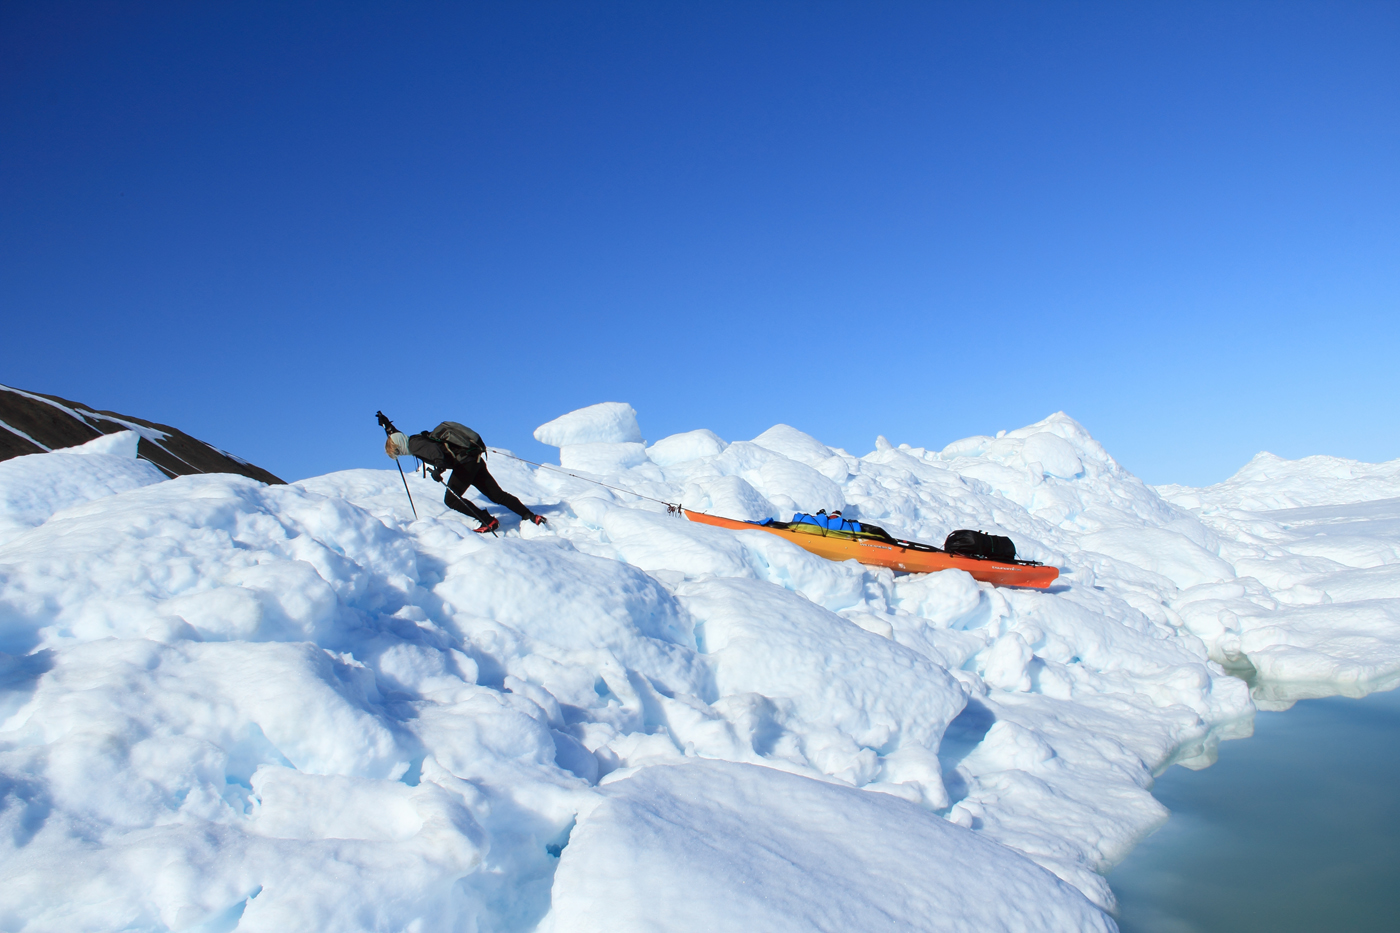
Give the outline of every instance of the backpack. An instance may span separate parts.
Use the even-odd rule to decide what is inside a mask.
[[[983,532],[963,529],[954,531],[947,536],[944,546],[944,551],[957,556],[1011,562],[1015,560],[1015,545],[1009,537],[989,534]]]
[[[448,446],[455,459],[462,462],[470,462],[478,459],[485,451],[485,446],[480,436],[473,430],[459,423],[448,421],[444,421],[426,435],[431,439]]]

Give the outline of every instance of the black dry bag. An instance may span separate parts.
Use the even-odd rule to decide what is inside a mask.
[[[949,553],[958,556],[1009,562],[1015,561],[1015,547],[1010,538],[966,529],[954,531],[948,535],[944,545],[944,550]]]

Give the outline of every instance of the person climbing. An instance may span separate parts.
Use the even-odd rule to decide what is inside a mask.
[[[472,486],[494,503],[507,507],[526,521],[539,525],[546,523],[545,518],[533,512],[512,495],[502,489],[488,471],[485,461],[486,448],[480,436],[473,430],[455,422],[442,422],[433,431],[407,436],[397,431],[389,433],[385,445],[386,453],[392,458],[408,455],[416,457],[431,467],[431,476],[441,483],[443,471],[450,470],[444,502],[448,507],[475,519],[480,523],[476,533],[495,532],[499,527],[498,520],[465,498],[466,489]]]

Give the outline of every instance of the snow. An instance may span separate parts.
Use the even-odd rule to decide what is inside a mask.
[[[1083,469],[1082,462],[1068,441],[1050,432],[1039,432],[1025,439],[1021,454],[1034,474],[1034,465],[1039,463],[1041,474],[1067,479],[1071,479],[1079,475]]]
[[[1201,489],[1162,487],[1163,496],[1189,510],[1217,535],[1220,556],[1236,569],[1238,581],[1189,587],[1170,603],[1188,628],[1204,640],[1213,658],[1260,678],[1259,700],[1270,708],[1285,708],[1297,699],[1340,693],[1359,695],[1400,684],[1400,461],[1372,465],[1320,455],[1289,462],[1262,452],[1227,482]]]
[[[422,519],[414,521],[397,471],[351,470],[274,488],[232,474],[167,478],[135,455],[135,434],[0,463],[0,920],[4,929],[554,931],[862,929],[969,930],[1114,929],[1104,873],[1167,815],[1149,793],[1153,775],[1173,763],[1204,767],[1221,739],[1248,734],[1256,703],[1238,672],[1252,677],[1259,703],[1280,708],[1300,696],[1379,689],[1400,679],[1400,465],[1259,458],[1219,487],[1152,489],[1129,474],[1068,415],[931,449],[884,441],[857,457],[783,424],[732,444],[703,429],[645,444],[632,406],[605,402],[542,425],[536,436],[559,447],[561,469],[535,469],[499,450],[488,461],[498,481],[550,520],[536,528],[501,510],[503,537],[478,537],[425,477],[409,477]],[[1051,591],[996,589],[956,570],[922,576],[823,560],[763,531],[735,532],[674,518],[655,499],[744,519],[836,508],[907,538],[936,542],[961,526],[1011,535],[1021,555],[1063,568]]]
[[[648,458],[657,465],[664,468],[687,462],[716,456],[724,451],[727,444],[715,433],[706,429],[700,429],[670,436],[653,445],[646,451]]]
[[[1314,506],[1343,505],[1393,497],[1400,491],[1400,460],[1371,464],[1329,456],[1313,456],[1290,462],[1267,452],[1261,452],[1231,478],[1214,486],[1198,489],[1170,485],[1158,488],[1166,499],[1187,508],[1232,508],[1253,511],[1264,511]]]
[[[1112,924],[1077,891],[1010,851],[964,830],[911,803],[838,785],[806,780],[768,768],[702,759],[666,767],[653,767],[604,788],[604,798],[580,826],[562,856],[556,880],[558,892],[547,932],[604,933],[619,929],[658,929],[681,933],[719,930],[808,931],[1004,930],[1108,931]],[[986,881],[970,886],[957,866],[983,865]]]
[[[150,462],[136,459],[139,435],[129,430],[97,438],[83,445],[50,453],[21,456],[0,462],[0,544],[19,533],[42,524],[54,514],[67,507],[166,480],[165,475]]]
[[[635,410],[626,403],[604,402],[568,413],[537,428],[533,437],[542,443],[558,447],[582,444],[609,443],[639,443],[643,440]]]
[[[44,451],[48,451],[52,449],[40,443],[28,434],[0,420],[0,427],[24,439]]]

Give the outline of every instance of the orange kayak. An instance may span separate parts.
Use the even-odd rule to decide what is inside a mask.
[[[912,573],[926,573],[949,569],[963,569],[976,579],[996,585],[1041,588],[1049,587],[1058,576],[1058,568],[1026,562],[1007,563],[990,560],[957,556],[911,542],[890,543],[886,541],[846,536],[834,533],[795,531],[683,510],[688,520],[735,530],[758,530],[779,536],[821,557],[836,561],[854,559],[860,563]]]

